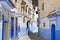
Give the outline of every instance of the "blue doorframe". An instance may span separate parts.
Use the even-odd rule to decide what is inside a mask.
[[[14,38],[14,19],[15,18],[11,17],[11,38]]]
[[[52,24],[51,27],[51,40],[55,40],[55,24]]]
[[[4,40],[4,15],[2,15],[2,40]]]

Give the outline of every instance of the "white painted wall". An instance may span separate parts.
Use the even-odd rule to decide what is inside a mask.
[[[50,25],[50,29],[53,23],[54,24],[55,24],[56,27],[56,17],[51,17],[50,19],[49,17]]]
[[[23,17],[18,17],[18,25],[20,25],[20,32],[18,33],[18,37],[19,37],[27,35],[27,31],[28,33],[27,28],[27,22],[28,18],[25,17],[25,22],[23,22]]]
[[[41,17],[40,24],[40,28],[47,29],[49,29],[49,25],[50,27],[49,23],[49,19],[46,17],[42,18]],[[43,23],[45,22],[45,27],[43,27]]]
[[[41,18],[40,21],[40,28],[47,29],[51,28],[51,25],[54,24],[56,25],[56,17],[50,17],[52,18],[45,17],[43,18]],[[43,23],[45,22],[45,27],[43,27]]]
[[[34,13],[34,18],[32,28],[31,28],[33,33],[38,32],[38,28],[37,23],[38,14],[36,14],[37,8],[36,6]]]

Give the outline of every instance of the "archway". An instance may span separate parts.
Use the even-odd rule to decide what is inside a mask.
[[[51,40],[55,40],[55,24],[52,24],[51,27]]]

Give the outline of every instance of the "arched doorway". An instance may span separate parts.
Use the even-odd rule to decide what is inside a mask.
[[[2,40],[4,40],[4,15],[2,15]]]
[[[51,27],[51,40],[55,40],[55,24],[52,24]]]

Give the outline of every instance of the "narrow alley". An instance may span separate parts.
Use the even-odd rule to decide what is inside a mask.
[[[60,40],[60,0],[0,0],[0,40]]]
[[[46,40],[44,39],[39,37],[38,33],[30,33],[30,35],[29,33],[27,37],[22,39],[20,38],[17,39],[20,40]]]
[[[38,33],[33,33],[29,34],[30,39],[33,40],[44,40],[44,39],[39,37]]]

